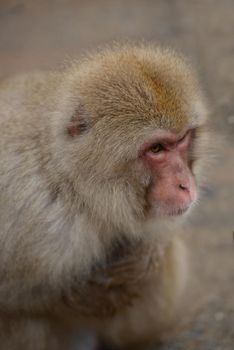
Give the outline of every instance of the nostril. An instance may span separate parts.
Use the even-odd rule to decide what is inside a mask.
[[[189,191],[188,187],[182,184],[179,184],[179,188],[184,191]]]

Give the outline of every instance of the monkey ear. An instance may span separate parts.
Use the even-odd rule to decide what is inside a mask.
[[[84,106],[81,104],[77,107],[67,126],[67,133],[70,137],[74,137],[84,133],[85,132],[89,129],[89,125],[85,117],[85,113]]]

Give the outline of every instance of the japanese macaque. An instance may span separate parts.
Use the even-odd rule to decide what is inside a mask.
[[[147,45],[117,45],[72,63],[62,71],[32,73],[2,81],[0,87],[0,297],[0,345],[4,350],[28,350],[77,349],[76,336],[81,329],[92,331],[107,345],[122,348],[134,348],[156,341],[160,335],[171,323],[178,309],[186,278],[186,251],[182,243],[173,235],[165,234],[162,224],[172,221],[190,211],[196,200],[201,178],[203,148],[206,149],[206,110],[197,81],[191,68],[182,57],[170,50]]]

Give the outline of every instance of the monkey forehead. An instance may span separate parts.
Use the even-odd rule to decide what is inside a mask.
[[[129,123],[140,124],[156,123],[158,128],[177,129],[181,129],[185,127],[195,112],[194,106],[199,98],[197,84],[191,69],[180,56],[169,50],[162,49],[149,46],[131,47],[125,46],[102,52],[92,57],[84,62],[79,72],[79,76],[76,80],[79,82],[78,93],[81,97],[88,111],[95,121],[97,121],[103,118],[115,124],[118,123],[129,125]]]

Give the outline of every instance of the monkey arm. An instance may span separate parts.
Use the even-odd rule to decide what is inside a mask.
[[[182,241],[174,236],[165,249],[160,261],[152,252],[151,258],[152,262],[149,275],[149,278],[145,278],[139,281],[138,286],[139,297],[133,301],[132,305],[119,311],[112,319],[107,319],[104,326],[100,332],[100,336],[104,343],[115,345],[119,348],[141,349],[146,348],[158,340],[165,330],[172,326],[174,322],[178,322],[178,312],[183,306],[183,300],[188,272],[187,251]]]

